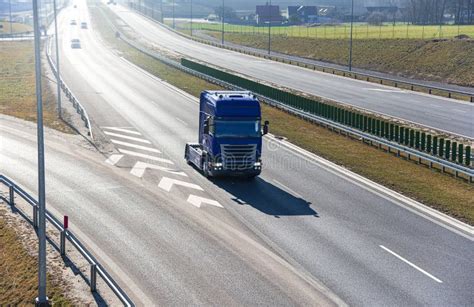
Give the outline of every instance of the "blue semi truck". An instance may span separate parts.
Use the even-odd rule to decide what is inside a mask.
[[[249,92],[231,91],[203,91],[200,97],[199,128],[199,143],[186,143],[185,154],[186,161],[201,170],[206,177],[215,176],[237,176],[251,178],[260,175],[262,168],[261,154],[262,150],[262,136],[268,133],[268,120],[262,126],[260,104],[256,96]]]

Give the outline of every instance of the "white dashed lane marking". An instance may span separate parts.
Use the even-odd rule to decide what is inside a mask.
[[[183,120],[177,117],[174,118],[185,126],[188,126],[188,124]]]
[[[379,247],[386,251],[394,256],[420,272],[434,280],[439,283],[443,283],[442,281],[431,274],[422,269],[414,264],[410,262],[394,252],[382,245],[379,245]]]

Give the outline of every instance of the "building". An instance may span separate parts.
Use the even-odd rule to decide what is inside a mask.
[[[270,22],[273,24],[281,24],[283,21],[283,17],[281,16],[280,9],[278,5],[269,5],[268,3],[265,5],[257,5],[256,8],[256,21],[258,25],[268,24]]]
[[[314,6],[307,6],[299,5],[297,6],[288,6],[288,19],[293,22],[297,20],[302,23],[307,23],[316,22],[316,21],[318,17],[318,7]]]

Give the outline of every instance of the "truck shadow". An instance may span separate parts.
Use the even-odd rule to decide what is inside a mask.
[[[294,216],[311,215],[315,217],[319,217],[318,213],[310,207],[311,203],[301,198],[295,196],[259,177],[250,180],[235,178],[218,178],[210,179],[213,183],[234,196],[232,200],[239,205],[245,205],[250,206],[268,215],[272,215],[278,218],[281,216]]]

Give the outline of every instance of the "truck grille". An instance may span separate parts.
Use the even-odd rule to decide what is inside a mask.
[[[256,161],[256,153],[257,145],[221,145],[221,149],[222,157],[223,168],[229,170],[243,170],[253,168]]]

